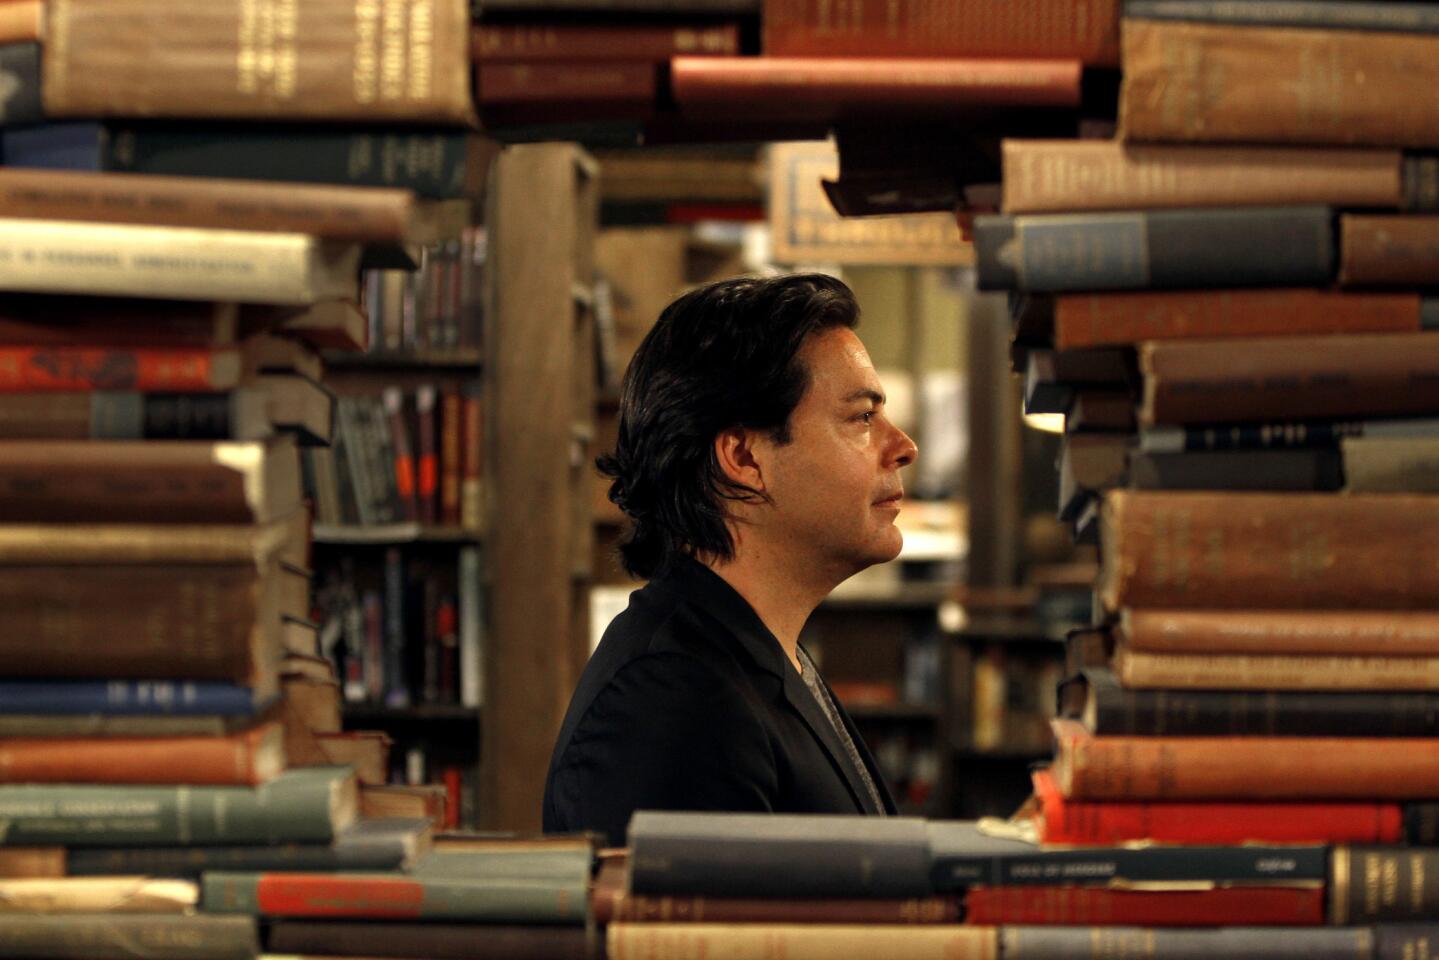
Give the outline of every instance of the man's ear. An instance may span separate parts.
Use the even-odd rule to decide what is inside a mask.
[[[756,491],[765,494],[764,476],[760,461],[756,454],[756,443],[760,434],[740,427],[733,427],[722,431],[715,437],[714,448],[716,460],[727,479],[733,483]]]

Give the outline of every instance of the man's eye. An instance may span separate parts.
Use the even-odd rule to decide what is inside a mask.
[[[860,419],[867,425],[871,425],[873,416],[875,415],[874,411],[868,411],[860,415]]]

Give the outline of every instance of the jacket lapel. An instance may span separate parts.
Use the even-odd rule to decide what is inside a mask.
[[[787,700],[803,720],[845,782],[859,809],[866,813],[878,813],[860,776],[834,729],[799,673],[791,667],[784,673],[783,688]]]

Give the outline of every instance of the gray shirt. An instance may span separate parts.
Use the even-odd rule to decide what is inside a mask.
[[[818,671],[809,655],[801,646],[796,650],[802,667],[802,678],[834,730],[854,766],[858,771],[866,789],[876,808],[884,815],[885,807],[873,780],[844,724],[828,691],[821,681]]]

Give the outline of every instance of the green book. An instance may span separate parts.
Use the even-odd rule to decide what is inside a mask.
[[[310,874],[207,871],[201,878],[200,910],[213,914],[238,914],[269,918],[321,918],[476,921],[518,924],[584,924],[587,918],[588,863],[583,870],[572,870],[568,876],[550,879],[498,875],[439,877],[384,873]]]
[[[252,960],[260,954],[257,926],[253,918],[109,913],[103,914],[0,914],[0,958],[26,958],[30,960]]]
[[[295,768],[258,787],[224,786],[145,786],[28,784],[0,786],[0,846],[63,845],[75,847],[312,842],[328,843],[338,831],[356,819],[359,790],[351,767]]]

